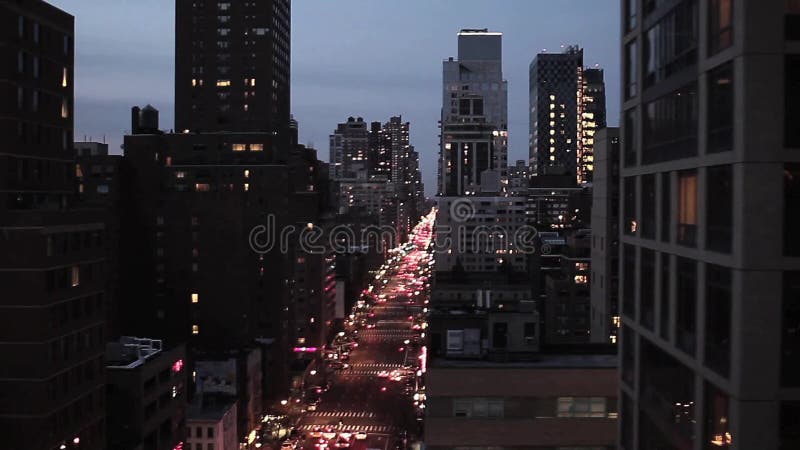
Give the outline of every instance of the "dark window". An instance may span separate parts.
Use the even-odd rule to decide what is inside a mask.
[[[708,127],[707,153],[713,153],[732,150],[733,144],[734,95],[733,74],[733,64],[729,62],[708,73],[708,111],[707,115]]]
[[[504,322],[493,323],[493,339],[492,344],[493,348],[507,348],[507,340],[508,324]]]
[[[672,227],[671,222],[672,215],[671,210],[672,185],[670,172],[666,172],[661,174],[661,240],[665,242],[669,242]]]
[[[728,395],[718,389],[710,383],[704,383],[705,397],[705,444],[704,449],[711,450],[730,448],[732,441],[732,437],[730,432],[729,399]]]
[[[459,114],[462,115],[470,115],[470,103],[469,99],[461,99],[459,102]]]
[[[624,138],[622,142],[622,145],[624,149],[624,167],[630,167],[638,164],[637,144],[636,140],[638,135],[636,115],[636,108],[633,108],[624,112]]]
[[[779,450],[795,450],[800,448],[800,401],[785,401],[781,403],[780,414],[779,437]]]
[[[635,279],[636,263],[636,247],[625,243],[623,253],[623,313],[632,319],[636,319]]]
[[[712,55],[731,46],[733,42],[733,0],[709,0],[709,55]]]
[[[733,196],[732,169],[730,165],[710,167],[707,169],[706,186],[707,190],[706,203],[706,248],[710,250],[727,253],[731,252],[733,211]]]
[[[705,342],[705,365],[723,376],[728,377],[730,369],[731,337],[731,269],[709,264],[706,267],[706,289],[705,322],[706,331]]]
[[[659,22],[644,33],[643,57],[644,71],[644,87],[649,87],[667,78],[683,69],[696,64],[697,60],[698,13],[697,0],[689,0],[680,3],[669,13],[662,18]]]
[[[652,249],[641,248],[641,269],[640,292],[641,316],[641,323],[649,329],[654,330],[655,326],[655,294],[654,290],[655,284],[655,253]]]
[[[692,246],[696,245],[696,234],[698,209],[697,200],[697,172],[694,170],[680,172],[678,178],[678,210],[677,233],[677,242],[683,245]]]
[[[638,224],[636,217],[636,177],[628,177],[624,179],[624,217],[623,230],[626,235],[635,235],[637,230]]]
[[[483,99],[475,99],[474,98],[472,107],[473,107],[472,113],[473,115],[480,116],[484,114],[483,101]]]
[[[214,436],[214,428],[212,427],[208,427],[207,430],[207,438],[213,438]]]
[[[782,354],[781,367],[781,373],[782,387],[800,387],[800,272],[784,272],[783,277],[782,326],[782,339],[781,350]]]
[[[637,56],[638,47],[636,41],[633,41],[626,46],[625,55],[625,88],[624,90],[626,99],[632,98],[637,95],[638,87],[638,54]]]
[[[634,423],[634,419],[636,412],[633,406],[633,403],[631,399],[625,392],[621,392],[622,399],[621,406],[621,426],[620,449],[623,450],[635,450],[633,446]]]
[[[642,176],[641,215],[641,236],[650,239],[654,239],[656,230],[656,182],[654,173]]]
[[[784,104],[784,121],[785,147],[800,148],[800,127],[796,125],[800,122],[800,55],[788,55],[785,57],[784,80],[785,85]]]
[[[785,38],[788,40],[800,40],[800,0],[786,0],[787,7],[785,25]]]
[[[634,387],[634,374],[635,352],[635,336],[632,330],[628,327],[623,325],[622,328],[621,352],[622,358],[622,364],[621,371],[622,381],[632,388]]]
[[[526,339],[534,339],[536,336],[536,323],[534,322],[527,322],[525,323],[524,324],[524,332],[523,337]]]
[[[637,5],[639,0],[625,0],[625,30],[629,30],[633,29],[636,25],[637,21]]]
[[[671,285],[670,281],[671,265],[671,255],[666,253],[661,253],[661,263],[660,274],[661,278],[660,293],[660,313],[660,336],[665,340],[669,341],[669,330],[671,294]]]
[[[784,196],[783,247],[785,256],[800,256],[800,228],[800,164],[794,163],[792,164],[786,164],[784,168]]]
[[[678,348],[691,355],[695,355],[696,343],[696,326],[697,272],[697,262],[690,259],[679,257],[677,261],[676,306],[676,343]]]
[[[640,448],[656,449],[679,448],[693,448],[692,442],[694,437],[695,380],[693,372],[681,363],[647,340],[641,340],[639,353],[640,357],[640,407],[643,413],[660,426],[662,432],[671,438],[671,446],[648,446],[640,444]],[[643,438],[651,439],[651,437],[644,436],[640,433]]]
[[[643,142],[642,163],[647,164],[697,156],[698,106],[697,95],[697,87],[694,82],[679,89],[648,103],[644,107]]]

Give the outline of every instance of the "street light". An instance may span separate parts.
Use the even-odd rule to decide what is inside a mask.
[[[311,370],[310,372],[310,376],[311,374],[312,376],[317,374],[317,371],[315,370]]]
[[[281,406],[282,405],[284,406],[288,404],[288,400],[281,400],[280,404],[281,402]]]

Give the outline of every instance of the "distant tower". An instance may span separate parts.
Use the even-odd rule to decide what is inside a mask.
[[[502,77],[502,33],[489,31],[485,29],[463,29],[458,34],[458,61],[451,58],[443,62],[443,78],[438,191],[438,195],[460,195],[478,190],[481,172],[491,169],[497,170],[505,182],[507,173],[507,83]]]
[[[529,72],[530,104],[529,163],[534,174],[541,175],[546,174],[549,168],[558,167],[566,169],[577,177],[578,156],[581,136],[579,116],[582,116],[583,76],[583,49],[571,45],[562,54],[539,53],[530,65]]]

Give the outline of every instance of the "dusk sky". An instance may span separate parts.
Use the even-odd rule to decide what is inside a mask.
[[[559,52],[562,45],[576,44],[585,48],[585,65],[604,67],[607,90],[608,125],[617,126],[619,111],[619,0],[406,0],[400,1],[294,0],[292,7],[292,111],[300,125],[300,143],[313,144],[322,160],[328,160],[328,136],[338,123],[350,116],[361,116],[368,121],[386,121],[390,116],[400,114],[411,123],[411,142],[420,153],[426,194],[434,195],[438,144],[437,122],[441,106],[442,60],[457,54],[456,34],[460,28],[485,28],[503,32],[503,71],[509,85],[509,162],[528,157],[528,65],[538,51]],[[161,111],[161,129],[173,128],[174,40],[174,0],[52,0],[53,4],[76,16],[76,110],[75,139],[106,140],[114,153],[119,153],[123,135],[130,130],[130,106],[150,103]]]

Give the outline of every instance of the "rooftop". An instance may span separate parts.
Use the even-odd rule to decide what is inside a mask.
[[[148,360],[156,356],[162,351],[163,347],[161,340],[128,336],[122,336],[118,342],[111,342],[106,345],[106,358],[107,368],[116,369],[132,369],[141,366]]]
[[[443,368],[454,369],[458,368],[471,369],[477,368],[492,369],[504,369],[527,368],[531,369],[588,368],[616,368],[618,364],[617,354],[539,354],[535,360],[506,362],[498,361],[453,359],[448,359],[443,357],[433,358],[428,365],[433,368]]]
[[[222,419],[228,411],[236,405],[236,400],[220,399],[215,398],[211,401],[204,401],[201,399],[202,404],[195,402],[191,403],[187,409],[187,421],[218,421]]]

